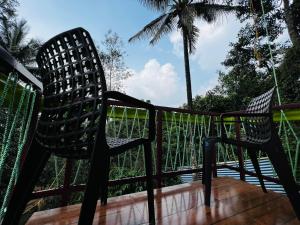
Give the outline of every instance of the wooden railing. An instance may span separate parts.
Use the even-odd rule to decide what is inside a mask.
[[[154,177],[157,189],[164,186],[164,179],[185,174],[197,173],[202,171],[201,160],[201,148],[199,140],[205,136],[218,135],[219,126],[218,121],[219,113],[191,111],[184,109],[156,106],[156,140],[155,145],[153,145],[156,158],[155,163],[155,172]],[[5,50],[0,47],[0,53],[1,69],[7,73],[12,71],[19,72],[21,81],[32,84],[35,87],[37,94],[32,121],[30,128],[31,131],[26,144],[25,149],[29,147],[33,137],[38,117],[42,90],[42,84],[29,72],[19,63],[12,58]],[[166,138],[165,130],[168,123],[173,124],[183,130],[186,128],[188,131],[184,138],[184,143],[188,137],[190,139],[188,151],[191,157],[189,160],[190,169],[179,169],[179,163],[169,166],[167,156],[173,148],[169,146],[166,151],[166,145],[164,141],[172,136],[172,128]],[[64,179],[62,185],[49,189],[36,191],[32,195],[32,199],[36,199],[40,198],[61,195],[61,205],[63,206],[69,203],[71,193],[85,190],[85,184],[72,184],[70,176],[75,166],[74,161],[69,159],[65,161],[64,174]],[[228,165],[225,160],[219,160],[218,155],[220,151],[215,151],[215,155],[213,163],[214,167],[213,172],[217,177],[217,168],[226,168],[240,172],[240,179],[245,181],[245,175],[257,176],[254,172],[245,170],[243,165],[244,159],[243,149],[239,148],[237,151],[237,166]],[[274,107],[274,111],[278,114],[287,111],[285,116],[287,121],[281,121],[285,118],[281,117],[279,123],[292,122],[288,119],[290,115],[296,120],[292,110],[300,112],[300,103],[277,106]],[[110,186],[133,183],[145,182],[146,178],[143,174],[139,176],[114,179],[109,182]],[[111,108],[116,107],[120,110],[124,110],[131,106],[120,102],[110,102]],[[235,124],[233,129],[236,136],[239,139],[242,127],[238,124]],[[279,183],[279,180],[275,177],[264,176],[264,179],[272,182]],[[299,140],[297,135],[295,142],[299,148]],[[181,138],[182,134],[177,132],[177,139]],[[185,165],[185,160],[183,157],[180,164]],[[191,125],[184,125],[181,127],[180,123],[186,123]],[[205,131],[192,131],[200,128]],[[185,153],[179,152],[175,152],[178,153],[184,156]],[[299,149],[296,149],[297,153],[298,154]],[[23,153],[25,158],[26,152]]]
[[[184,174],[188,174],[197,173],[202,171],[202,166],[198,164],[196,168],[180,170],[180,169],[168,171],[164,171],[163,167],[164,165],[163,159],[166,153],[163,150],[163,141],[164,137],[163,126],[164,122],[163,113],[181,113],[193,115],[203,115],[207,117],[210,117],[212,122],[210,126],[209,135],[215,135],[217,128],[217,121],[220,114],[216,113],[206,113],[166,107],[156,106],[157,113],[156,120],[156,141],[154,150],[156,157],[156,170],[154,177],[157,189],[164,186],[164,179],[177,176]],[[40,198],[58,195],[62,196],[61,204],[66,205],[72,192],[84,191],[85,185],[83,184],[71,185],[70,182],[71,171],[74,164],[71,160],[67,160],[64,177],[63,186],[48,190],[43,190],[33,193],[32,198]],[[255,172],[246,170],[244,168],[244,158],[243,149],[237,149],[238,166],[227,165],[226,162],[218,162],[217,157],[215,157],[213,173],[216,178],[217,174],[217,170],[221,168],[225,168],[240,172],[240,180],[245,180],[245,175],[257,176]],[[145,182],[146,177],[142,175],[141,176],[127,177],[114,180],[110,180],[109,185],[111,186],[125,184]],[[300,104],[287,104],[280,107],[275,105],[274,109],[275,111],[289,109],[300,109]],[[265,180],[276,183],[280,183],[277,177],[263,176]],[[240,138],[241,126],[235,125],[234,130],[235,128],[236,137]],[[126,105],[120,102],[112,102],[110,103],[119,107],[127,107],[131,105]],[[215,156],[218,154],[215,151]]]

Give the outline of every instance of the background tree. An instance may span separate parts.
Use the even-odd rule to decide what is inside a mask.
[[[18,4],[19,3],[15,0],[1,0],[0,3],[0,20],[8,20],[15,16],[16,11],[16,7]]]
[[[109,30],[105,35],[105,39],[102,43],[104,48],[101,52],[99,49],[99,55],[104,68],[107,82],[108,90],[123,91],[122,81],[132,75],[128,69],[125,64],[124,57],[126,55],[126,51],[124,50],[124,46],[122,41],[118,34]]]
[[[192,1],[194,0],[180,0],[176,1],[168,0],[141,0],[142,4],[159,12],[163,12],[160,16],[149,23],[141,30],[139,32],[129,39],[129,42],[146,37],[151,37],[150,44],[154,44],[164,35],[170,32],[176,28],[180,30],[183,38],[184,58],[186,82],[187,100],[187,104],[190,109],[192,109],[192,93],[190,72],[189,59],[189,54],[195,50],[196,41],[199,34],[199,30],[194,23],[195,19],[198,18],[210,23],[216,21],[218,17],[235,11],[240,8],[228,5],[216,4],[214,0]]]
[[[29,30],[26,20],[23,19],[19,20],[16,14],[16,8],[18,5],[18,0],[1,0],[0,5],[0,45],[3,47],[22,63],[26,65],[33,64],[36,53],[37,48],[40,46],[40,42],[38,40],[32,39],[27,40],[27,37]]]
[[[279,70],[279,77],[281,92],[283,99],[283,101],[288,102],[300,102],[300,0],[295,0],[291,4],[289,0],[283,0],[285,15],[285,19],[287,26],[288,31],[292,44],[285,52],[285,56]]]
[[[290,38],[292,43],[294,47],[299,48],[300,48],[300,0],[295,0],[291,2],[290,0],[283,0],[283,3],[285,15],[285,20]]]
[[[253,5],[252,11],[249,7],[249,12],[239,15],[240,20],[244,22],[245,24],[238,33],[238,39],[236,43],[230,43],[231,49],[223,63],[222,63],[228,71],[224,72],[219,72],[219,87],[213,91],[217,94],[222,94],[228,97],[234,103],[232,110],[237,110],[246,106],[250,99],[262,93],[272,86],[274,86],[273,73],[273,63],[270,57],[270,53],[268,43],[269,42],[273,55],[275,69],[277,70],[282,60],[284,51],[286,47],[285,45],[279,43],[277,40],[283,32],[283,12],[277,8],[276,2],[269,0],[263,0],[265,11],[265,19],[263,19],[263,12],[258,6]],[[268,28],[269,36],[266,35],[265,24]]]
[[[296,47],[289,47],[285,52],[285,56],[282,63],[279,68],[278,75],[279,87],[281,96],[284,103],[299,102],[300,100],[300,49]]]
[[[40,42],[37,40],[32,38],[28,40],[27,37],[29,30],[26,20],[22,19],[23,20],[18,20],[15,18],[11,20],[5,19],[1,21],[0,40],[0,45],[10,52],[12,55],[22,63],[26,65],[31,65],[35,62],[35,58],[37,51],[38,47],[40,46]]]
[[[222,113],[227,111],[231,111],[234,107],[234,105],[231,99],[227,96],[222,95],[220,94],[216,94],[214,90],[210,91],[208,91],[205,96],[196,96],[193,100],[193,104],[194,108],[196,111],[205,112],[217,112]]]
[[[18,0],[1,0],[0,5],[0,45],[3,47],[22,63],[40,80],[40,76],[36,68],[35,61],[35,57],[38,49],[41,44],[39,40],[31,38],[32,39],[28,39],[29,28],[25,19],[19,20],[17,16],[16,11],[18,4]]]

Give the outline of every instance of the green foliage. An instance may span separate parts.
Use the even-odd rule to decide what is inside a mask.
[[[264,92],[273,86],[274,86],[272,61],[269,50],[268,41],[269,41],[272,51],[275,69],[276,67],[277,69],[283,56],[284,45],[278,43],[277,39],[283,31],[282,22],[283,15],[281,10],[278,10],[274,1],[264,0],[263,2],[265,10],[265,19],[264,21],[260,4],[255,5],[252,9],[252,14],[246,13],[244,15],[240,15],[240,19],[243,20],[247,19],[254,14],[254,23],[246,22],[239,32],[237,42],[230,44],[231,48],[226,58],[222,64],[226,67],[227,71],[225,72],[219,72],[219,86],[212,91],[211,95],[225,95],[224,100],[231,103],[231,110],[238,110],[245,107],[248,103],[250,99]],[[268,26],[269,36],[267,34],[264,25]]]
[[[300,49],[299,49],[295,47],[292,47],[288,49],[287,48],[286,53],[284,59],[279,69],[279,73],[280,72],[278,77],[280,85],[279,84],[280,92],[284,102],[299,102],[300,100]]]
[[[272,51],[275,69],[278,79],[279,88],[284,102],[295,102],[299,101],[299,73],[299,50],[296,48],[288,48],[285,44],[281,44],[278,40],[283,31],[284,14],[282,8],[278,7],[278,1],[263,0],[265,12],[265,22],[264,20],[260,1],[253,1],[253,7],[247,11],[239,11],[238,18],[245,23],[238,34],[238,40],[234,43],[230,43],[231,49],[223,63],[227,70],[223,72],[219,72],[219,85],[204,96],[196,96],[194,100],[195,109],[202,111],[227,111],[238,110],[246,107],[250,99],[265,91],[275,85],[273,74],[273,69],[268,40]],[[241,0],[240,4],[249,6],[248,1]],[[296,15],[297,10],[296,1],[293,6]],[[266,25],[269,32],[268,37],[264,26]]]
[[[294,22],[295,24],[298,35],[299,37],[300,35],[300,19],[299,21],[300,15],[300,1],[295,0],[291,5],[292,12],[293,18],[295,18]],[[298,47],[300,47],[299,45]]]
[[[37,49],[40,45],[40,41],[32,38],[28,39],[29,28],[25,19],[18,19],[16,12],[16,8],[18,5],[18,0],[1,0],[0,5],[0,45],[3,47],[22,63],[28,66],[32,65],[35,61],[35,57]]]
[[[205,112],[220,112],[232,111],[232,110],[234,107],[234,103],[231,98],[218,94],[213,93],[215,92],[210,91],[208,92],[207,92],[205,96],[196,96],[193,100],[193,104],[194,108],[196,111]]]
[[[135,183],[119,185],[113,186],[109,188],[109,197],[117,196],[131,193],[140,192],[144,190],[146,190],[146,186],[144,182],[138,182],[140,183],[135,182]],[[134,177],[141,176],[141,172],[138,170],[134,170],[125,167],[122,172],[124,177]],[[119,168],[112,166],[111,169],[110,174],[110,178],[111,180],[115,180],[119,178]]]

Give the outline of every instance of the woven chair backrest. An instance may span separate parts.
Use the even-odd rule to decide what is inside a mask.
[[[93,149],[96,139],[98,129],[105,129],[106,109],[106,101],[101,97],[106,90],[105,76],[99,58],[98,53],[88,32],[82,28],[77,28],[62,33],[52,38],[41,47],[37,56],[37,61],[40,71],[42,79],[44,100],[42,113],[38,125],[36,136],[37,141],[45,148],[60,156],[70,158],[89,158]],[[103,128],[98,127],[102,122]]]
[[[245,118],[244,123],[246,134],[247,141],[260,144],[269,141],[271,137],[272,127],[272,118],[271,114],[272,106],[272,101],[275,88],[275,87],[265,93],[259,96],[252,99],[248,106],[246,110],[247,113],[270,113],[270,117],[252,117],[250,116]]]

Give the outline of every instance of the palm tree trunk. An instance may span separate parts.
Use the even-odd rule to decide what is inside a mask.
[[[184,56],[185,71],[186,81],[187,100],[188,107],[191,111],[193,109],[192,104],[192,94],[191,83],[190,70],[189,59],[188,44],[187,37],[185,29],[186,28],[182,28],[183,38]]]
[[[298,18],[294,18],[292,11],[292,9],[289,3],[289,0],[283,0],[285,15],[285,20],[286,22],[289,35],[294,47],[300,47],[300,36],[298,33],[296,25],[296,19]],[[293,4],[297,4],[295,3],[299,1],[300,0],[295,0]]]

